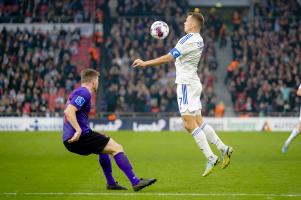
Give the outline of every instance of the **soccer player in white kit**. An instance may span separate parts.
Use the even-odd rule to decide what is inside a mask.
[[[195,141],[208,160],[205,170],[202,176],[206,176],[210,174],[215,166],[219,162],[219,158],[212,151],[208,143],[208,141],[215,145],[222,152],[222,169],[226,168],[229,164],[231,155],[233,151],[233,148],[224,144],[218,136],[212,127],[203,120],[201,113],[202,106],[200,101],[202,89],[202,85],[197,73],[198,66],[204,46],[203,39],[200,34],[200,31],[204,23],[204,19],[201,13],[189,13],[184,24],[184,31],[188,34],[181,38],[176,45],[168,54],[152,60],[144,61],[140,59],[135,60],[132,65],[134,67],[139,67],[143,68],[151,66],[158,65],[169,62],[173,59],[176,59],[175,63],[176,71],[177,97],[178,105],[185,128],[193,137]]]
[[[285,142],[282,148],[282,153],[285,154],[288,149],[288,148],[290,144],[301,132],[301,106],[300,108],[299,123],[297,125],[292,131],[289,137],[288,138]],[[297,96],[301,97],[301,84],[300,84],[298,89],[297,92]]]

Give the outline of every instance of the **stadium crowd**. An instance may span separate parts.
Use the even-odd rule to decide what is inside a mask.
[[[148,68],[143,70],[139,69],[133,69],[130,67],[133,60],[137,58],[150,59],[166,54],[171,50],[181,36],[186,35],[183,31],[183,26],[188,10],[187,5],[185,1],[163,1],[158,5],[155,0],[143,1],[137,1],[133,0],[126,3],[123,1],[118,1],[118,5],[111,9],[111,13],[115,13],[114,8],[122,17],[116,18],[115,14],[111,15],[112,25],[110,32],[106,38],[104,56],[107,62],[103,63],[104,68],[102,73],[105,73],[104,86],[104,103],[106,106],[104,110],[110,112],[126,112],[130,111],[139,112],[175,112],[178,110],[177,105],[177,100],[174,81],[175,77],[175,69],[173,63],[166,64],[161,67]],[[204,31],[206,47],[204,51],[199,74],[204,85],[203,89],[205,94],[203,98],[204,113],[213,115],[214,111],[216,98],[214,92],[214,77],[212,70],[216,69],[218,65],[215,54],[213,43],[215,39],[214,34],[209,34],[214,27],[208,22]],[[149,33],[149,28],[155,20],[162,20],[166,21],[170,29],[169,35],[165,40],[159,41],[152,38]]]
[[[296,90],[300,84],[301,70],[300,72],[301,60],[301,24],[300,5],[296,0],[284,1],[266,0],[268,1],[255,1],[254,6],[254,18],[249,20],[245,17],[243,21],[237,12],[233,15],[233,23],[234,31],[232,37],[233,59],[232,64],[237,63],[235,67],[228,70],[228,82],[235,111],[240,113],[259,114],[260,116],[275,115],[275,113],[289,113],[299,111],[300,99],[296,97]]]
[[[101,65],[104,93],[102,94],[101,111],[110,112],[177,112],[177,106],[174,80],[175,76],[175,69],[172,62],[161,67],[144,70],[133,70],[130,66],[134,59],[140,57],[144,59],[150,59],[167,53],[176,43],[179,38],[184,35],[183,26],[188,9],[185,1],[164,1],[152,10],[147,10],[150,5],[154,5],[155,0],[143,1],[137,1],[133,0],[126,4],[122,1],[110,1],[108,5],[110,9],[111,16],[105,20],[111,20],[111,27],[104,43],[104,50],[102,54],[103,61]],[[45,113],[49,115],[57,115],[63,107],[68,94],[77,84],[79,79],[76,66],[71,62],[72,56],[78,53],[81,36],[79,31],[73,31],[54,30],[50,32],[44,32],[40,30],[18,30],[14,31],[3,29],[0,34],[0,61],[1,65],[0,72],[0,112],[4,115],[37,115]],[[0,3],[2,22],[40,22],[44,23],[53,22],[78,22],[76,13],[84,13],[86,9],[82,8],[83,1],[66,1],[62,2],[50,1],[12,1],[8,3]],[[212,71],[218,67],[213,43],[217,38],[217,27],[213,26],[216,19],[211,15],[204,31],[206,47],[204,51],[199,74],[204,85],[203,90],[207,94],[203,96],[204,114],[213,115],[216,104],[216,97],[214,93],[214,85],[215,79]],[[149,34],[149,26],[156,20],[164,20],[170,25],[170,34],[168,38],[162,41],[154,40]],[[77,12],[64,12],[70,14],[70,18],[56,12],[58,6],[62,6],[66,9],[70,9]],[[91,54],[91,67],[95,68],[99,67],[93,55]],[[30,15],[22,15],[14,11],[16,7],[24,11],[28,11]],[[4,16],[9,17],[17,16],[18,21],[6,21]],[[105,1],[98,1],[100,9]],[[145,8],[146,12],[137,8]],[[87,21],[92,21],[88,16]],[[171,16],[175,13],[176,17]]]
[[[65,93],[70,93],[73,88],[79,80],[79,78],[76,72],[76,68],[71,62],[72,55],[76,54],[78,50],[78,45],[81,36],[79,31],[62,31],[54,30],[50,32],[42,32],[38,30],[10,31],[3,29],[0,34],[0,113],[3,115],[18,115],[39,114],[48,115],[61,112],[65,102],[66,97]]]
[[[59,0],[61,1],[53,0],[42,0],[32,1],[26,0],[22,1],[16,0],[4,0],[0,2],[0,23],[69,23],[73,22],[77,23],[82,22],[87,22],[102,21],[103,16],[102,7],[106,1],[104,0]]]
[[[155,4],[155,0],[141,1],[132,0],[127,3],[120,1],[110,1],[111,16],[109,19],[113,22],[109,34],[106,38],[103,56],[106,58],[102,66],[104,88],[103,111],[114,112],[173,112],[177,110],[176,94],[174,84],[175,70],[171,63],[160,68],[152,68],[144,70],[133,70],[130,66],[134,58],[150,59],[166,53],[174,46],[178,38],[184,35],[182,25],[188,9],[184,1],[162,1],[162,4]],[[298,111],[300,101],[295,95],[296,83],[300,83],[300,45],[301,35],[299,5],[297,1],[291,0],[287,2],[270,0],[268,1],[254,1],[254,18],[250,19],[240,17],[236,11],[233,16],[233,34],[231,38],[233,53],[233,69],[228,71],[227,81],[229,86],[235,111],[241,113],[259,113],[259,115],[270,115],[281,112],[288,113]],[[71,56],[76,53],[80,37],[80,32],[60,31],[55,31],[43,33],[36,30],[30,31],[8,31],[4,29],[1,33],[0,56],[1,65],[0,78],[0,93],[1,97],[0,108],[1,113],[14,113],[18,115],[38,112],[54,113],[60,111],[66,100],[66,95],[74,86],[78,79],[75,74],[76,67],[71,62]],[[1,22],[86,22],[93,21],[83,8],[83,1],[68,1],[64,2],[40,1],[36,2],[26,1],[11,1],[7,3],[0,2]],[[199,74],[204,85],[204,97],[203,95],[204,114],[213,116],[216,105],[216,98],[214,92],[214,85],[215,79],[212,71],[218,67],[213,43],[218,38],[220,21],[211,15],[203,32],[206,45]],[[170,35],[166,40],[157,41],[150,37],[148,28],[154,20],[164,20],[170,25]],[[61,5],[67,16],[58,11]],[[97,68],[97,62],[93,62],[93,68]],[[10,18],[18,21],[5,21]],[[16,13],[16,8],[22,11]],[[99,6],[105,1],[100,1]]]

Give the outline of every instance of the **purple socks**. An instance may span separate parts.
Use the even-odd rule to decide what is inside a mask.
[[[118,166],[124,173],[128,178],[133,186],[138,184],[140,179],[137,177],[136,177],[134,173],[131,165],[130,162],[127,157],[122,151],[114,156],[115,161]]]
[[[107,181],[107,184],[110,185],[114,185],[116,181],[115,180],[112,175],[112,168],[110,158],[108,154],[99,154],[99,162],[102,168]]]

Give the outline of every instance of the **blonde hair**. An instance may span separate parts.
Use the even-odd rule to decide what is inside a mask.
[[[204,26],[204,17],[201,13],[195,12],[190,12],[189,11],[188,16],[190,16],[195,20],[196,20],[201,30]]]
[[[93,69],[87,68],[88,69],[83,69],[81,72],[81,83],[86,83],[90,82],[100,76],[100,73],[97,71]]]

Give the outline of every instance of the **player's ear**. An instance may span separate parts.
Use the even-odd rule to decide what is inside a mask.
[[[193,22],[192,25],[195,30],[198,26],[196,22]]]

